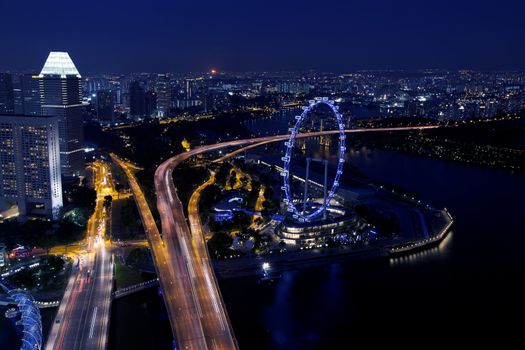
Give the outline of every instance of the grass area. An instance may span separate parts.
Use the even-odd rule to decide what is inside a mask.
[[[118,289],[123,288],[143,282],[142,273],[139,271],[124,265],[118,258],[115,258],[115,270],[116,288]]]

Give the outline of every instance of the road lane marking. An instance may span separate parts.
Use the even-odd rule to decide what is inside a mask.
[[[92,338],[94,333],[94,329],[96,318],[98,307],[96,306],[95,305],[91,322],[89,337],[90,339]]]

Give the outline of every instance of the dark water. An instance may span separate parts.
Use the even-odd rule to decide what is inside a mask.
[[[456,219],[452,235],[439,248],[405,258],[406,262],[387,259],[340,263],[287,273],[273,285],[261,287],[254,278],[227,280],[221,282],[221,287],[240,346],[247,349],[293,349],[362,348],[363,344],[418,347],[422,345],[485,344],[491,340],[501,345],[519,339],[525,310],[523,278],[525,263],[524,245],[525,241],[525,177],[501,171],[406,155],[363,149],[350,155],[349,161],[369,176],[401,186],[410,191],[419,193],[421,198],[434,205],[447,207]]]
[[[302,110],[299,108],[284,108],[271,115],[272,116],[245,121],[243,125],[258,136],[285,134],[288,132],[289,122],[295,122],[294,116],[301,114]],[[377,117],[379,114],[379,108],[372,108],[356,105],[350,105],[343,111],[342,111],[345,124],[349,122],[349,118],[352,120]]]
[[[7,319],[5,316],[5,312],[9,307],[2,306],[0,309],[0,349],[5,350],[16,350],[20,348],[21,342],[20,340],[21,334],[20,330],[15,326],[14,319]]]
[[[158,288],[150,288],[114,301],[112,304],[110,328],[109,344],[108,348],[114,350],[119,349],[173,349],[171,330],[169,320],[161,297],[158,292]]]
[[[242,124],[257,136],[275,135],[287,133],[288,131],[289,123],[293,120],[293,116],[301,113],[300,109],[292,108],[294,109],[287,109],[281,110],[268,117],[259,118],[252,120],[247,120]]]
[[[257,278],[241,278],[220,281],[222,292],[241,349],[347,349],[376,348],[380,345],[392,348],[450,348],[460,346],[471,348],[479,345],[512,348],[521,343],[525,307],[523,282],[525,262],[525,176],[507,172],[439,160],[362,148],[348,153],[346,160],[370,177],[400,186],[436,207],[447,207],[455,218],[454,232],[438,247],[397,259],[376,259],[332,264],[287,272],[272,285],[260,285]],[[110,349],[171,349],[169,324],[158,296],[151,290],[145,295],[139,295],[114,303],[111,326]],[[289,116],[282,115],[275,119],[252,121],[250,127],[268,134],[285,133]]]
[[[14,306],[0,306],[0,350],[15,350],[20,348],[22,335],[23,335],[21,326],[16,326],[15,322],[20,318],[8,319],[5,316],[5,311]],[[43,343],[45,344],[46,339],[56,313],[56,308],[40,309],[42,325]]]

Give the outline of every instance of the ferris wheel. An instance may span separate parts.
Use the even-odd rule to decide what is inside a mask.
[[[334,101],[326,97],[319,97],[309,101],[309,105],[303,107],[303,112],[299,115],[295,117],[296,121],[294,126],[291,130],[290,137],[285,143],[286,149],[285,154],[282,158],[284,164],[282,173],[283,179],[284,202],[287,206],[287,211],[291,213],[293,218],[301,222],[309,222],[317,218],[326,211],[339,186],[339,181],[343,171],[345,149],[345,140],[344,125],[342,116],[339,112],[339,107],[334,104]],[[325,160],[325,176],[324,199],[321,205],[309,214],[306,210],[307,190],[309,181],[308,176],[310,158],[307,158],[307,173],[305,179],[305,190],[303,204],[303,211],[299,210],[294,203],[292,193],[290,187],[290,162],[292,158],[292,152],[296,141],[296,137],[303,122],[314,109],[318,108],[319,105],[325,105],[329,107],[337,123],[339,132],[339,146],[337,167],[335,177],[329,191],[327,193],[326,176],[326,169],[327,163]]]

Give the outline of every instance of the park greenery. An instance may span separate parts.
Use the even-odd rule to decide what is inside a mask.
[[[26,268],[8,278],[9,282],[18,288],[25,289],[35,292],[49,292],[61,290],[66,286],[68,274],[67,271],[71,266],[71,262],[65,260],[64,258],[50,255],[40,259],[38,267],[32,268]]]
[[[96,191],[85,186],[81,186],[74,184],[68,184],[64,186],[64,195],[65,203],[61,219],[57,221],[31,220],[24,221],[14,220],[9,220],[0,225],[0,241],[7,245],[8,249],[12,249],[16,244],[20,244],[30,247],[40,247],[45,249],[49,249],[57,245],[68,244],[78,241],[84,237],[87,222],[94,210],[96,199]]]
[[[150,250],[147,248],[135,248],[129,253],[125,260],[127,266],[133,267],[139,269],[149,264],[151,265],[153,260],[151,254]]]
[[[213,235],[208,242],[209,250],[217,257],[229,256],[234,252],[231,248],[233,240],[233,236],[237,236],[241,242],[249,240],[253,241],[253,251],[260,249],[261,237],[259,231],[255,229],[253,225],[261,225],[273,215],[279,211],[280,207],[279,199],[275,195],[273,187],[277,186],[274,179],[266,174],[259,172],[239,161],[234,165],[228,161],[214,167],[216,184],[209,185],[202,191],[200,201],[201,215],[203,222],[207,223]],[[232,219],[221,221],[213,220],[213,207],[226,198],[234,188],[244,200],[239,209],[233,211]],[[261,193],[262,188],[264,189],[261,216],[253,216],[248,213],[254,212]],[[236,250],[235,255],[240,254]]]
[[[146,281],[154,277],[153,273],[143,272],[145,266],[152,266],[153,264],[150,251],[146,248],[135,248],[129,252],[126,258],[119,258],[115,259],[115,276],[117,288],[123,288]]]
[[[14,220],[7,221],[0,225],[0,241],[4,242],[9,249],[14,248],[18,243],[28,247],[40,247],[45,249],[49,249],[57,245],[72,243],[83,238],[85,231],[85,226],[80,226],[66,218],[57,222],[53,222],[40,220],[29,220],[25,222],[21,222]]]
[[[123,236],[131,236],[137,233],[142,232],[142,222],[136,205],[133,199],[126,199],[121,202],[120,209],[120,220],[122,224],[127,230],[126,234]]]

